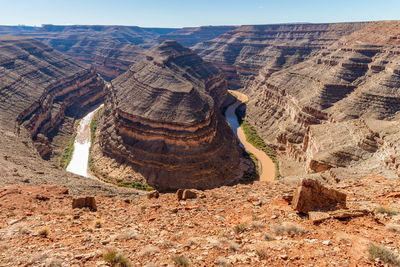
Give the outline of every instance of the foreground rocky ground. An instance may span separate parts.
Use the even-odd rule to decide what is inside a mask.
[[[331,186],[347,194],[347,204],[349,208],[366,209],[372,212],[365,216],[342,220],[332,219],[315,224],[305,216],[298,215],[285,199],[287,195],[291,195],[296,185],[272,184],[259,182],[249,185],[239,185],[204,191],[204,196],[180,202],[175,194],[163,194],[157,199],[149,199],[145,196],[133,198],[115,198],[96,196],[98,210],[94,212],[87,209],[72,209],[71,203],[74,197],[61,187],[47,185],[43,186],[11,186],[0,189],[0,266],[108,266],[102,255],[110,251],[117,251],[122,254],[135,266],[194,266],[382,266],[379,259],[370,259],[366,248],[372,243],[385,247],[396,253],[400,253],[400,216],[395,214],[400,207],[400,186],[397,180],[374,176],[351,180],[345,180]]]

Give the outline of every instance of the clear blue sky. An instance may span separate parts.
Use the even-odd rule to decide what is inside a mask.
[[[380,20],[393,20],[400,19],[400,0],[0,0],[0,25],[14,25],[21,24],[30,25],[53,24],[91,24],[114,25],[134,25],[148,27],[175,27],[209,25],[228,25],[261,24],[300,22],[334,22]]]

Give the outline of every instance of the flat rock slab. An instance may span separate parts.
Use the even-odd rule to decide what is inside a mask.
[[[360,217],[368,215],[369,211],[365,210],[356,210],[346,209],[342,209],[340,210],[326,212],[312,211],[308,213],[309,218],[314,224],[323,222],[324,221],[330,219],[345,219],[357,217]]]

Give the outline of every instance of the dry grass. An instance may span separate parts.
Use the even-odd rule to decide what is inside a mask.
[[[247,226],[244,224],[239,224],[235,226],[234,229],[235,233],[240,234],[238,233],[242,233],[246,231],[247,231]]]
[[[47,238],[48,238],[48,237],[50,233],[50,229],[47,227],[42,227],[44,228],[39,229],[37,233],[40,237]]]
[[[180,256],[176,256],[172,257],[172,261],[178,266],[185,267],[189,267],[190,265],[189,261],[185,256],[181,255],[178,255]]]
[[[285,223],[275,225],[273,229],[275,234],[282,235],[286,235],[284,234],[291,235],[298,235],[305,234],[306,232],[304,228],[298,225],[291,223],[283,222]]]
[[[369,257],[372,261],[378,258],[382,261],[388,264],[390,264],[396,266],[400,266],[400,263],[399,256],[394,253],[388,249],[384,247],[372,244],[370,244],[368,248]]]
[[[264,248],[257,248],[255,251],[260,260],[263,260],[268,258],[268,253],[266,249]]]
[[[400,225],[398,224],[389,224],[386,226],[386,230],[396,233],[400,234]]]
[[[384,207],[382,206],[380,207],[379,207],[375,209],[375,213],[381,214],[385,214],[389,216],[393,216],[399,214],[399,211],[393,209],[388,207]]]
[[[110,266],[115,267],[130,267],[131,265],[131,264],[128,258],[127,258],[122,254],[114,250],[111,250],[107,252],[103,255],[104,262],[105,260]]]
[[[267,241],[273,241],[277,239],[271,234],[267,233],[266,233],[264,235],[264,240]]]

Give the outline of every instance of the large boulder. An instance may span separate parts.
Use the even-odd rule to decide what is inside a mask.
[[[334,210],[340,208],[346,208],[346,199],[347,195],[334,189],[328,188],[320,184],[317,180],[311,179],[304,179],[300,181],[300,185],[295,192],[293,197],[292,204],[293,209],[299,212],[306,213],[310,211],[330,210]]]
[[[88,208],[92,211],[97,211],[97,207],[95,199],[93,196],[88,196],[84,197],[78,197],[73,199],[72,206],[73,209],[78,208]]]

